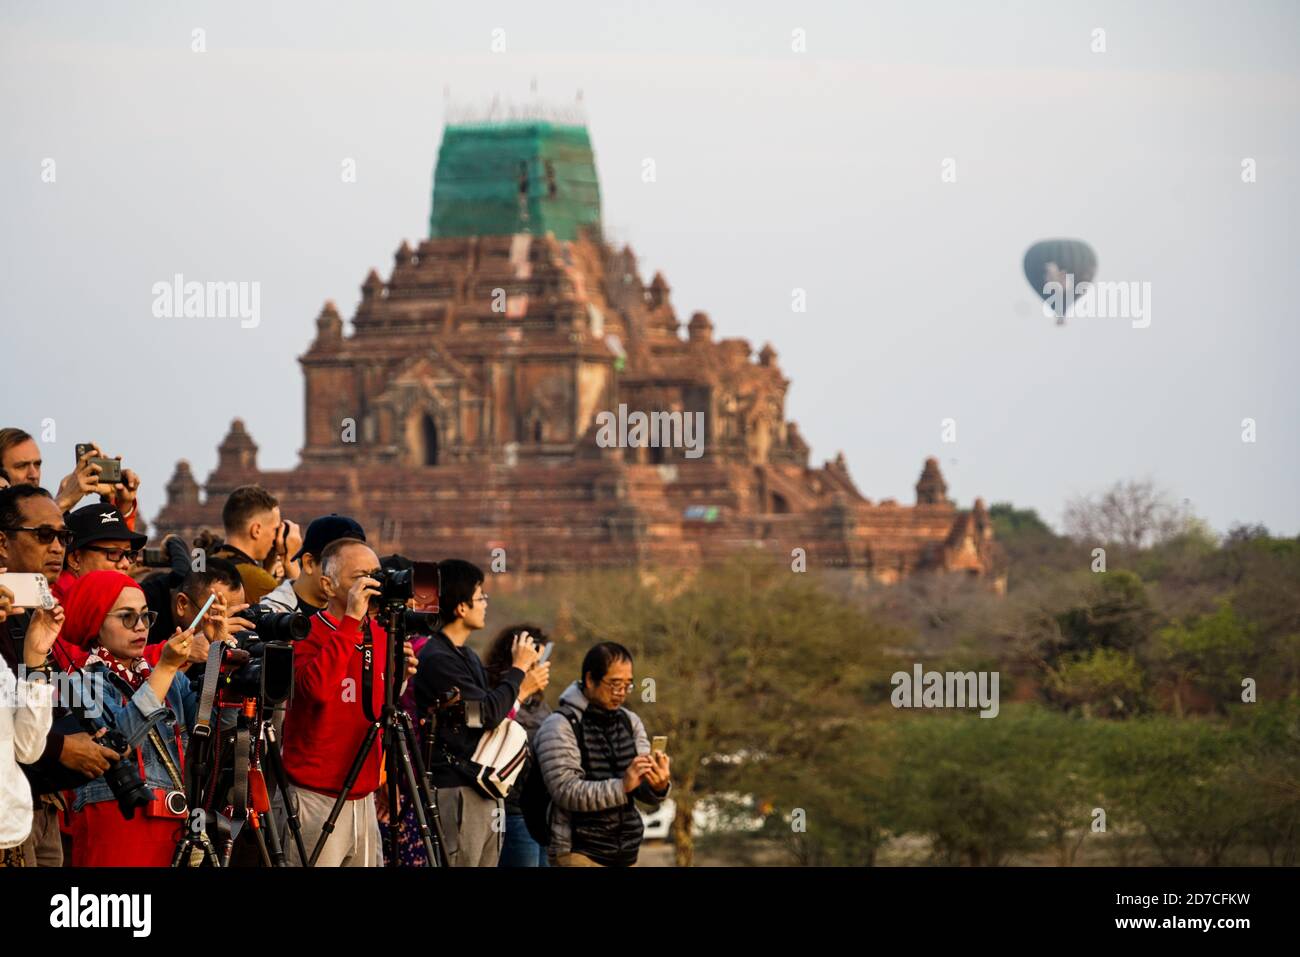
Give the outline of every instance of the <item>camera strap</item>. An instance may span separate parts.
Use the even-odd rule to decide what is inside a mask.
[[[367,615],[362,624],[362,663],[361,682],[363,705],[363,711],[369,723],[375,723],[377,718],[373,711],[373,674],[374,652],[370,618]]]
[[[168,752],[156,726],[149,729],[149,739],[158,753],[160,758],[175,789],[184,792],[184,786],[180,771]],[[176,732],[178,752],[180,749],[179,732]]]
[[[180,772],[165,746],[157,727],[157,720],[148,723],[145,737],[153,745],[175,789],[183,791],[184,785]],[[121,677],[110,671],[107,677],[129,701],[135,690]],[[173,729],[179,754],[181,750],[180,732],[174,725]],[[163,702],[165,711],[160,713],[157,719],[161,719],[163,713],[170,712],[170,706],[165,698]]]
[[[220,662],[226,646],[224,642],[213,642],[210,647],[206,663],[195,726],[192,732],[192,738],[207,739],[211,733],[211,718],[220,675]]]
[[[234,774],[231,792],[231,841],[237,836],[248,816],[249,771],[251,762],[252,739],[247,725],[242,725],[236,733],[234,761]]]

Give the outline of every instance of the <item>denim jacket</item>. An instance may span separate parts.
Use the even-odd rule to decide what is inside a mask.
[[[182,748],[188,745],[190,729],[194,727],[198,703],[197,691],[184,673],[176,673],[164,702],[160,701],[146,681],[127,699],[124,684],[110,680],[108,667],[97,662],[71,676],[83,700],[95,700],[112,718],[112,723],[127,739],[156,712],[163,711],[165,716],[154,726],[178,770],[183,773],[182,753],[177,744],[178,737]],[[155,789],[158,797],[176,787],[150,738],[146,736],[138,744],[128,760],[143,762],[143,780],[146,785]],[[77,788],[73,811],[80,811],[85,805],[115,799],[106,779],[101,776]],[[103,727],[110,723],[102,714],[95,722]],[[93,684],[89,691],[83,688],[83,675]]]

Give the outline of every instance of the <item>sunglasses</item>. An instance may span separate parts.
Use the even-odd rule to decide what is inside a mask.
[[[125,628],[129,630],[134,630],[140,622],[144,622],[146,629],[151,628],[157,619],[158,613],[151,610],[140,612],[130,609],[111,613],[111,616],[120,618]]]
[[[18,526],[1,529],[6,532],[28,532],[34,535],[41,545],[48,545],[57,539],[65,548],[69,545],[75,535],[70,529],[56,529],[48,526],[34,527],[26,527]]]
[[[95,551],[105,556],[109,562],[115,564],[121,561],[124,557],[134,564],[138,559],[140,554],[139,550],[118,547],[114,548],[91,545],[84,545],[84,549]]]

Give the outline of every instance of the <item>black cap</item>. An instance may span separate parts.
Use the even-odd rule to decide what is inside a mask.
[[[147,540],[147,536],[133,531],[126,525],[118,509],[113,505],[101,503],[82,507],[65,515],[65,523],[74,535],[69,550],[75,550],[96,542],[108,540],[127,541],[133,550],[143,547]]]
[[[366,537],[362,526],[351,518],[332,513],[313,520],[308,526],[303,539],[303,545],[291,560],[298,561],[306,553],[319,557],[327,545],[337,540],[345,538],[355,538],[365,542]]]

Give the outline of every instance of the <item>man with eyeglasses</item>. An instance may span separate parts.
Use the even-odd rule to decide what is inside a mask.
[[[64,517],[72,538],[66,554],[64,571],[52,585],[56,595],[63,602],[77,578],[97,570],[115,570],[128,572],[148,538],[131,530],[116,507],[106,504],[92,504],[68,513]]]
[[[600,642],[584,658],[580,677],[561,694],[559,706],[543,723],[534,740],[538,763],[552,803],[549,857],[555,866],[630,866],[636,863],[645,828],[634,801],[657,807],[667,796],[670,788],[670,760],[664,751],[652,752],[642,720],[624,705],[633,686],[632,655],[625,646],[612,642]]]
[[[423,714],[456,688],[463,702],[474,702],[479,721],[473,722],[460,716],[463,712],[448,712],[438,717],[430,775],[435,786],[440,818],[447,837],[447,855],[451,866],[497,867],[504,837],[505,813],[502,799],[485,796],[474,784],[473,774],[462,764],[473,756],[482,734],[500,725],[520,698],[520,686],[529,668],[538,658],[541,650],[525,635],[517,636],[512,648],[512,665],[493,688],[490,684],[480,658],[466,643],[472,633],[485,627],[488,597],[483,591],[484,575],[478,567],[464,560],[450,559],[439,563],[439,618],[441,626],[420,651],[414,687],[418,710]]]
[[[50,730],[42,756],[33,765],[23,765],[36,803],[32,832],[23,847],[23,856],[30,866],[62,866],[63,853],[57,815],[63,806],[59,791],[77,787],[103,774],[120,757],[116,751],[98,745],[88,733],[79,731],[66,734]],[[53,585],[62,571],[66,549],[74,534],[65,525],[63,514],[47,490],[32,485],[20,484],[0,490],[0,566],[11,572],[41,573]],[[38,613],[28,611],[11,615],[5,623],[8,634],[0,635],[6,664],[17,672],[17,659],[29,626]],[[56,729],[67,711],[56,704],[54,719]]]

